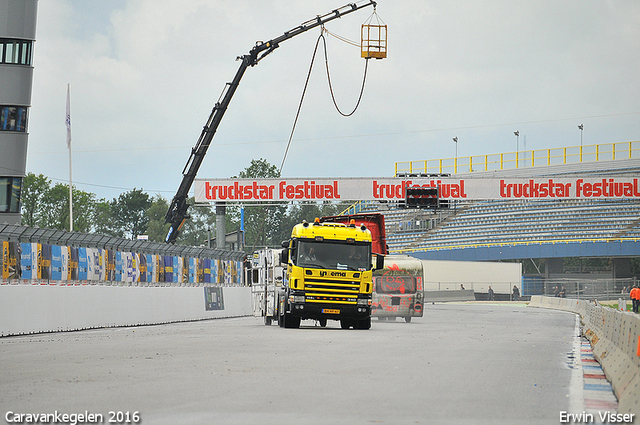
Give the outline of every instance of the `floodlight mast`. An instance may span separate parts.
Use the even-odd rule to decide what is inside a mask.
[[[282,35],[267,42],[257,42],[248,54],[236,58],[241,62],[233,80],[227,84],[221,96],[215,105],[205,126],[195,146],[191,149],[191,154],[182,172],[183,178],[176,194],[165,216],[165,223],[171,223],[165,242],[174,244],[185,221],[189,217],[187,199],[189,191],[220,123],[246,69],[257,65],[259,61],[278,48],[280,43],[318,26],[368,6],[376,7],[377,3],[373,0],[360,5],[351,3],[322,16],[318,16],[286,32]]]

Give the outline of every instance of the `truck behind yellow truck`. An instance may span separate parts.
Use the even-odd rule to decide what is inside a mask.
[[[374,289],[372,301],[372,316],[381,321],[388,320],[392,321],[401,316],[408,324],[415,317],[422,317],[424,301],[423,273],[423,264],[421,260],[413,257],[402,255],[386,255],[384,269],[374,272]]]

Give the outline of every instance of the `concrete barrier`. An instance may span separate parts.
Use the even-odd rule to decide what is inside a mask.
[[[640,315],[607,307],[598,304],[583,300],[537,296],[532,296],[529,306],[556,309],[573,312],[580,315],[582,323],[582,333],[591,343],[594,356],[600,363],[604,372],[611,384],[618,400],[618,413],[633,413],[640,416]]]
[[[95,285],[77,286],[42,285],[1,285],[0,290],[0,335],[4,336],[57,331],[66,331],[108,327],[145,325],[216,318],[245,316],[252,315],[250,287],[132,287]],[[215,298],[215,303],[207,302],[205,291],[209,291],[209,298]]]
[[[455,290],[433,291],[423,291],[424,297],[424,302],[448,302],[471,301],[475,301],[474,290],[461,290],[457,289]]]

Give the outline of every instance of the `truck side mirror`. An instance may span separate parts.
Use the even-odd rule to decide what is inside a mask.
[[[289,250],[290,249],[286,248],[282,250],[280,254],[280,263],[285,265],[288,264]]]
[[[375,266],[373,270],[382,270],[384,267],[384,260],[385,256],[382,254],[376,254],[376,262]]]

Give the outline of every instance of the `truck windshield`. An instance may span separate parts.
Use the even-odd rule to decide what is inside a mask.
[[[295,264],[300,267],[345,270],[355,270],[364,271],[370,269],[370,243],[365,244],[325,241],[321,242],[300,240],[299,239],[295,259]]]

